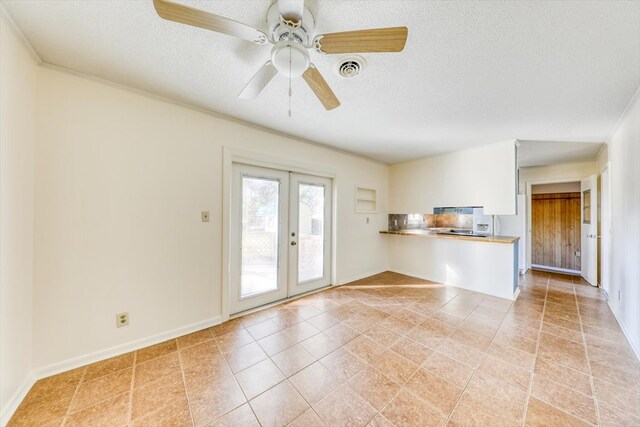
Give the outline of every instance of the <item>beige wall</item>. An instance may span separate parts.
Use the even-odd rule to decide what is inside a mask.
[[[0,180],[0,405],[2,426],[31,384],[32,338],[33,241],[34,160],[37,71],[36,61],[5,15],[4,10],[0,10]]]
[[[581,181],[575,181],[571,182],[548,184],[532,185],[531,194],[547,194],[560,193],[581,192]]]
[[[596,162],[591,160],[590,162],[569,163],[549,166],[531,167],[523,167],[519,169],[519,194],[526,194],[526,182],[548,182],[572,180],[580,180],[598,172]]]
[[[609,304],[634,348],[636,354],[640,359],[640,185],[640,88],[615,131],[608,142],[608,159],[610,163],[611,195],[611,268]],[[602,159],[599,163],[606,164]]]
[[[430,213],[435,206],[484,206],[486,214],[516,214],[516,153],[514,140],[455,152],[390,166],[390,212],[395,213]]]
[[[38,136],[36,151],[36,246],[34,363],[37,368],[48,367],[47,372],[68,366],[65,361],[180,328],[217,321],[221,313],[222,269],[222,181],[223,147],[257,153],[257,158],[279,156],[291,164],[312,165],[334,173],[337,192],[337,259],[336,272],[338,284],[387,269],[387,242],[377,231],[386,227],[388,166],[291,139],[67,73],[41,67],[39,74],[40,91]],[[365,215],[354,214],[354,191],[356,184],[378,189],[379,214]],[[115,313],[129,311],[131,324],[124,328],[115,328]],[[211,223],[201,223],[200,211],[211,211]]]

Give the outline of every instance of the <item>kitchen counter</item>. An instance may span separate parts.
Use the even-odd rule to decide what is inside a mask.
[[[383,230],[378,233],[383,234],[399,235],[414,236],[418,236],[436,238],[453,239],[460,240],[475,241],[491,243],[497,243],[512,244],[518,241],[520,237],[489,235],[485,237],[448,234],[438,234],[435,230],[413,229],[405,229],[396,231]]]
[[[518,257],[519,237],[493,236],[481,237],[465,235],[437,234],[438,229],[402,229],[397,231],[380,231],[380,235],[385,235],[389,247],[390,265],[393,271],[451,286],[458,287],[502,298],[513,300],[518,296]],[[405,236],[418,236],[409,238]]]

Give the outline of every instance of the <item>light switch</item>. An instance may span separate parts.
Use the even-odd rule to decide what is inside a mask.
[[[210,220],[210,216],[209,211],[202,211],[201,215],[202,221],[203,222],[209,222]]]

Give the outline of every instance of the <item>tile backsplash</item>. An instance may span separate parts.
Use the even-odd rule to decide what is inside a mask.
[[[469,214],[388,214],[388,228],[391,232],[403,229],[413,229],[442,228],[473,229],[473,215]]]

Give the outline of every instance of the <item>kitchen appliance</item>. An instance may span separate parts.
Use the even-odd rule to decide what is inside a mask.
[[[475,234],[486,235],[484,236],[493,234],[493,216],[489,215],[485,215],[482,207],[473,207],[473,231]]]
[[[472,206],[470,207],[438,207],[434,208],[433,213],[436,215],[468,215],[472,217],[471,227],[467,228],[468,226],[462,229],[458,228],[453,228],[449,230],[441,230],[442,234],[454,234],[480,236],[487,236],[493,234],[493,217],[484,213],[483,207]]]

